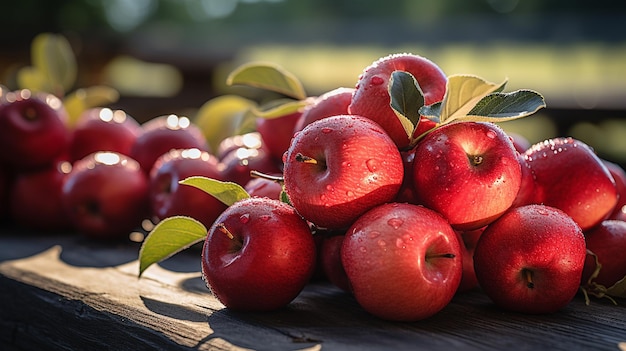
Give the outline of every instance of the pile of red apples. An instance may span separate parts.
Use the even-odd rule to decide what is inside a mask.
[[[622,207],[626,202],[626,172],[618,165],[598,157],[589,145],[568,137],[556,137],[530,146],[521,136],[509,135],[494,121],[465,119],[442,125],[422,115],[411,136],[391,104],[389,84],[395,71],[408,72],[419,86],[425,107],[441,102],[446,96],[449,79],[435,63],[417,54],[396,54],[383,57],[366,67],[353,88],[339,88],[308,99],[301,109],[277,118],[257,118],[255,131],[222,139],[217,148],[210,147],[205,134],[189,117],[162,115],[140,124],[122,110],[90,108],[71,126],[60,100],[51,94],[2,90],[0,105],[0,183],[2,221],[19,227],[42,231],[75,231],[94,239],[125,238],[147,218],[156,224],[179,215],[195,219],[207,229],[201,256],[202,273],[210,290],[227,308],[243,311],[267,311],[285,307],[314,279],[325,279],[352,296],[366,312],[387,320],[414,321],[428,318],[446,307],[457,294],[480,288],[499,308],[526,313],[552,313],[563,309],[577,294],[605,296],[626,277],[626,222]],[[203,190],[180,183],[193,176],[236,184],[247,192],[246,198],[228,204]]]

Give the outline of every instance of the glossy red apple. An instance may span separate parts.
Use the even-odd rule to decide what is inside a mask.
[[[341,255],[341,249],[345,235],[343,234],[334,234],[332,235],[325,235],[319,248],[320,251],[318,255],[319,262],[322,272],[329,282],[344,291],[351,293],[352,289],[347,275],[343,266]]]
[[[278,182],[274,180],[266,178],[260,177],[253,177],[249,182],[245,184],[244,188],[249,195],[253,197],[267,197],[273,199],[279,200],[282,192],[282,185]]]
[[[277,118],[262,118],[260,117],[256,119],[256,130],[261,136],[264,145],[268,151],[270,156],[279,164],[282,160],[282,156],[287,150],[294,133],[294,128],[302,114],[302,110],[297,111]]]
[[[294,128],[294,134],[302,130],[306,126],[312,122],[326,117],[349,114],[348,107],[350,105],[355,88],[350,88],[340,87],[329,91],[315,98],[312,104],[306,106],[301,115]]]
[[[626,170],[620,165],[616,163],[603,159],[602,160],[603,164],[606,166],[609,172],[612,176],[615,182],[618,195],[618,200],[616,205],[610,217],[612,219],[617,219],[624,214],[626,203]]]
[[[68,117],[61,100],[51,94],[43,93],[32,93],[28,90],[24,89],[7,93],[0,103],[0,160],[0,164],[4,164],[14,170],[22,170],[40,168],[44,168],[55,163],[58,158],[66,152],[70,142],[70,133],[66,123]]]
[[[405,150],[401,151],[401,155],[403,160],[404,170],[404,175],[402,184],[397,196],[394,202],[403,202],[415,204],[419,204],[415,190],[413,172],[414,163],[415,155],[415,147],[409,150]]]
[[[355,219],[368,210],[380,204],[391,201],[396,197],[402,183],[404,171],[402,158],[397,148],[391,139],[380,126],[368,118],[352,115],[339,115],[325,118],[311,123],[295,136],[284,160],[284,186],[291,203],[302,216],[316,225],[324,228],[333,229],[347,228]]]
[[[253,178],[250,172],[255,171],[265,174],[274,175],[281,174],[282,171],[278,164],[265,148],[249,148],[242,147],[232,150],[221,159],[222,177],[224,180],[234,182],[244,187]]]
[[[535,144],[525,152],[524,156],[534,175],[536,187],[536,202],[561,209],[575,220],[584,231],[591,228],[610,216],[618,202],[618,196],[615,181],[606,167],[595,153],[591,147],[581,141],[568,137],[558,137]]]
[[[71,132],[72,140],[69,149],[70,162],[74,162],[92,153],[99,151],[108,151],[117,152],[126,155],[130,155],[132,147],[136,139],[142,133],[142,128],[136,120],[122,110],[114,110],[99,107],[86,110],[80,117]]]
[[[577,223],[562,210],[543,205],[533,204],[513,208],[485,229],[481,235],[474,252],[474,263],[476,275],[482,289],[497,306],[507,310],[533,314],[553,313],[565,307],[574,297],[579,289],[586,253],[585,237]]]
[[[299,216],[292,207],[279,201],[266,198],[251,198],[235,203],[220,215],[209,231],[203,247],[201,264],[203,277],[213,294],[229,309],[244,311],[269,311],[278,309],[287,305],[296,297],[308,282],[315,267],[316,249],[312,234],[306,221]]]
[[[148,177],[141,169],[139,163],[127,156],[118,153],[108,152],[95,152],[74,163],[72,170],[68,175],[62,189],[62,199],[64,207],[75,229],[87,237],[102,239],[111,239],[122,238],[138,227],[143,219],[148,218]]]
[[[72,167],[68,161],[60,161],[53,166],[28,172],[22,172],[17,174],[12,184],[9,202],[10,214],[12,221],[21,228],[34,229],[49,232],[67,230],[72,228],[71,222],[63,207],[62,200],[62,188],[66,178]]]
[[[521,168],[521,181],[520,188],[516,197],[511,207],[516,207],[531,204],[540,203],[540,201],[536,187],[537,187],[535,179],[534,173],[523,154],[519,154],[518,160],[519,160]]]
[[[464,231],[481,228],[496,219],[511,207],[520,189],[522,172],[518,154],[509,138],[500,127],[492,123],[474,122],[462,122],[445,125],[433,131],[420,141],[416,148],[413,172],[413,180],[418,201],[446,217],[455,229]]]
[[[462,249],[463,271],[462,278],[456,293],[462,293],[478,287],[479,285],[475,272],[474,265],[474,253],[476,245],[485,227],[477,229],[463,232],[457,231],[457,235],[460,243],[462,243]]]
[[[605,220],[598,225],[585,233],[587,249],[597,256],[598,261],[601,266],[597,276],[593,280],[594,283],[609,288],[626,276],[626,256],[623,249],[626,248],[626,222],[619,220]],[[586,285],[597,267],[595,259],[592,255],[587,255],[581,281],[583,285]]]
[[[215,156],[199,149],[173,149],[158,158],[153,167],[149,177],[149,198],[152,217],[157,222],[168,217],[179,215],[192,217],[207,227],[211,226],[217,217],[228,207],[219,200],[203,191],[191,186],[179,184],[180,181],[193,176],[202,176],[222,181],[219,162]]]
[[[405,53],[388,55],[379,59],[366,68],[359,78],[349,109],[351,114],[361,115],[372,119],[384,128],[401,150],[409,145],[409,138],[394,111],[390,106],[390,95],[388,89],[390,77],[394,71],[403,71],[412,74],[418,83],[424,95],[425,105],[429,105],[441,101],[446,91],[447,77],[438,65],[426,58],[418,55]],[[422,118],[417,135],[433,127],[434,123]]]
[[[388,203],[376,207],[359,217],[347,231],[341,250],[342,262],[357,302],[368,312],[383,319],[397,321],[416,321],[430,317],[443,309],[452,299],[460,283],[463,269],[461,246],[453,229],[443,217],[434,211],[422,206],[410,204]]]
[[[201,130],[186,117],[179,116],[171,114],[157,117],[146,122],[141,125],[143,130],[141,134],[137,137],[130,151],[130,157],[139,162],[143,171],[148,175],[154,163],[160,156],[173,149],[187,149],[196,148],[201,150],[210,152],[208,144]]]

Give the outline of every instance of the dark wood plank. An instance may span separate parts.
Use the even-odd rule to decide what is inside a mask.
[[[226,309],[210,294],[199,274],[199,250],[193,248],[147,270],[142,280],[137,278],[138,264],[136,260],[139,246],[131,243],[102,244],[71,236],[53,236],[49,237],[6,235],[0,237],[0,350],[188,350],[235,350],[244,349],[267,350],[424,350],[442,349],[485,350],[626,350],[626,311],[623,304],[614,307],[608,300],[594,300],[587,307],[582,296],[578,296],[567,308],[557,314],[536,316],[505,312],[495,307],[479,289],[457,296],[449,306],[430,319],[412,323],[392,323],[375,318],[362,310],[351,296],[326,283],[312,283],[287,308],[271,313],[236,313]]]

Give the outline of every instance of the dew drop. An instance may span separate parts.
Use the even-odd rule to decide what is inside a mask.
[[[375,239],[379,237],[380,236],[380,232],[376,231],[371,231],[368,236],[369,236],[370,239]]]
[[[268,221],[271,217],[268,215],[262,215],[258,217],[260,218],[259,219],[263,221]]]
[[[325,185],[327,186],[325,187],[327,191],[332,191],[330,192],[334,191],[334,187],[332,185],[328,184],[329,185]]]
[[[380,247],[384,247],[388,244],[384,241],[386,240],[381,239],[377,241],[377,243]]]
[[[397,238],[396,241],[396,247],[401,249],[405,249],[406,247],[404,240],[400,238]]]
[[[239,218],[240,222],[244,224],[248,223],[250,219],[250,215],[247,213],[246,214],[242,214]]]
[[[495,139],[497,135],[496,135],[495,131],[491,130],[489,130],[488,132],[487,130],[486,136],[491,139]]]
[[[378,163],[376,160],[372,159],[368,159],[366,162],[366,166],[370,172],[376,172],[378,169]]]
[[[332,132],[334,130],[328,127],[325,127],[321,129],[321,132],[325,134],[328,134]]]
[[[398,229],[404,222],[402,219],[398,218],[392,218],[387,221],[387,223],[388,225],[395,229]]]
[[[367,248],[364,246],[360,246],[359,249],[360,252],[365,253],[367,252]]]
[[[370,81],[372,85],[380,85],[384,83],[384,79],[378,76],[373,76]]]
[[[349,197],[354,197],[354,193],[353,192],[348,190],[347,192],[346,190],[346,196]]]

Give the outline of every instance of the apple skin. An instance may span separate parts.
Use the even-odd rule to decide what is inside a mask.
[[[180,181],[192,176],[202,176],[214,179],[221,180],[221,172],[218,159],[208,152],[197,149],[173,149],[159,157],[152,168],[149,178],[149,200],[153,219],[157,222],[165,218],[178,215],[191,217],[199,221],[206,227],[210,227],[216,219],[227,207],[224,203],[203,191],[191,186],[179,184]]]
[[[353,293],[358,303],[368,312],[380,318],[393,321],[418,321],[432,316],[444,308],[454,296],[462,278],[462,249],[455,232],[445,219],[434,211],[419,205],[394,203],[388,203],[376,207],[359,217],[347,231],[341,249],[342,263],[351,284]]]
[[[463,272],[461,281],[457,290],[457,293],[462,293],[478,287],[479,285],[474,268],[474,260],[473,258],[476,245],[485,227],[477,229],[463,232],[457,231],[459,242],[462,243],[463,267]]]
[[[204,151],[211,152],[207,142],[201,130],[186,117],[181,117],[172,114],[157,117],[146,122],[141,125],[143,131],[136,139],[131,149],[129,156],[140,164],[143,171],[147,176],[150,172],[154,163],[159,157],[172,149],[187,149],[196,148]]]
[[[138,162],[127,156],[112,152],[95,152],[75,162],[71,171],[68,175],[62,188],[62,198],[63,206],[75,229],[83,235],[96,239],[118,239],[128,235],[131,231],[140,226],[142,220],[148,218],[149,209],[148,202],[148,177],[142,170]]]
[[[233,204],[219,216],[215,223],[209,230],[203,246],[201,264],[203,277],[212,293],[229,309],[243,311],[271,311],[284,307],[296,297],[308,282],[315,268],[316,248],[312,234],[306,221],[296,213],[292,207],[279,201],[266,198],[249,198]],[[224,232],[224,228],[233,235],[232,239]]]
[[[280,200],[281,195],[282,191],[282,185],[278,182],[270,179],[257,177],[251,179],[244,187],[247,193],[252,197],[267,197],[273,199]]]
[[[416,147],[413,172],[414,187],[419,202],[443,215],[455,229],[464,231],[481,228],[502,215],[513,203],[520,189],[522,172],[518,154],[509,138],[500,127],[492,123],[474,122],[460,122],[442,126],[428,134]]]
[[[618,201],[612,213],[609,217],[611,219],[619,219],[619,217],[624,215],[624,207],[626,204],[626,172],[622,166],[616,163],[603,159],[602,160],[603,164],[607,167],[615,182],[618,195]]]
[[[302,130],[306,126],[312,122],[329,116],[350,114],[348,108],[352,100],[352,96],[355,90],[354,88],[339,87],[329,91],[319,96],[309,105],[305,107],[301,115],[294,128],[294,134]]]
[[[404,168],[404,175],[402,184],[400,189],[394,202],[403,202],[415,204],[420,204],[416,194],[415,189],[413,177],[413,165],[415,158],[415,147],[409,150],[405,150],[401,151],[401,155],[403,160]]]
[[[512,209],[487,227],[480,236],[474,252],[474,266],[477,278],[482,289],[491,300],[502,309],[531,314],[544,314],[553,313],[565,307],[574,297],[579,289],[586,253],[585,238],[581,229],[566,213],[556,208],[537,204],[532,204]]]
[[[71,142],[69,148],[69,153],[70,161],[74,162],[94,152],[101,151],[108,151],[117,152],[126,155],[130,155],[132,147],[136,139],[142,133],[142,128],[136,120],[121,110],[112,110],[108,108],[97,107],[86,110],[79,118],[71,132]]]
[[[269,153],[266,148],[252,148],[240,147],[230,151],[220,160],[222,177],[224,180],[236,183],[243,187],[253,178],[250,172],[254,170],[266,174],[272,175],[282,173],[281,169],[273,157]]]
[[[311,123],[293,138],[291,145],[284,159],[284,188],[292,204],[301,215],[319,227],[330,229],[345,229],[359,216],[368,210],[380,204],[391,201],[396,197],[402,183],[404,173],[403,162],[399,151],[393,142],[382,128],[370,119],[353,115],[339,115],[325,118]]]
[[[262,141],[270,156],[279,164],[282,160],[282,156],[287,150],[294,133],[293,131],[302,114],[302,109],[295,112],[276,118],[264,118],[258,117],[256,120],[256,131],[261,135]]]
[[[43,93],[32,93],[26,89],[6,93],[0,102],[0,148],[6,152],[0,153],[0,164],[5,164],[13,170],[32,170],[38,168],[45,168],[55,163],[58,158],[67,151],[70,141],[70,132],[67,126],[68,117],[61,100],[51,94]]]
[[[63,208],[62,199],[62,188],[66,178],[72,167],[68,161],[61,161],[44,169],[18,173],[13,181],[9,200],[10,216],[13,222],[22,228],[34,229],[49,232],[72,229],[72,225]]]
[[[441,68],[427,58],[413,54],[406,53],[388,55],[379,59],[364,69],[358,80],[349,109],[350,114],[361,115],[373,119],[385,129],[400,149],[406,148],[409,144],[409,139],[405,130],[390,105],[390,96],[388,90],[389,80],[394,71],[404,71],[412,74],[417,81],[424,95],[425,105],[429,105],[443,100],[446,89],[447,78]],[[433,127],[433,123],[423,117],[418,128],[420,133]]]
[[[619,200],[615,181],[606,167],[590,146],[579,140],[568,137],[557,137],[535,144],[524,153],[526,161],[532,170],[535,178],[536,190],[535,202],[561,209],[575,220],[584,231],[588,230],[610,216]]]
[[[326,277],[328,281],[345,292],[352,293],[352,288],[349,280],[342,263],[341,250],[345,234],[335,234],[331,235],[325,235],[319,247],[319,252],[318,257],[320,266],[324,276]]]
[[[605,220],[598,225],[585,233],[587,249],[597,256],[599,262],[602,266],[597,277],[593,279],[593,282],[608,288],[626,276],[626,255],[624,255],[624,249],[626,246],[626,222],[619,220]],[[585,263],[582,275],[581,281],[583,285],[587,284],[592,274],[596,268],[596,263],[594,257],[588,253]]]
[[[531,204],[540,203],[540,200],[538,198],[538,193],[536,189],[537,185],[536,184],[534,173],[523,154],[519,154],[518,160],[519,160],[521,168],[521,181],[520,188],[516,197],[511,207],[517,207],[526,205]]]

